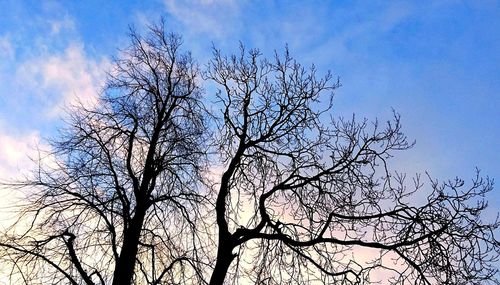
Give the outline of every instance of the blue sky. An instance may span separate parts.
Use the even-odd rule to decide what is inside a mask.
[[[26,156],[34,154],[34,145],[45,146],[44,137],[53,136],[61,125],[64,105],[77,99],[85,102],[93,100],[105,80],[104,74],[117,50],[127,44],[127,31],[130,24],[142,31],[148,22],[165,17],[169,29],[183,35],[186,49],[191,50],[200,63],[204,64],[210,56],[212,43],[228,52],[236,50],[239,40],[249,47],[259,48],[267,55],[288,45],[293,56],[306,65],[314,63],[321,72],[329,70],[341,79],[342,87],[336,92],[334,114],[350,116],[353,112],[359,117],[390,119],[392,108],[401,113],[404,127],[409,138],[417,140],[416,148],[393,159],[393,166],[411,174],[428,170],[434,177],[444,179],[459,175],[467,181],[473,177],[475,167],[500,182],[500,12],[500,1],[457,1],[450,0],[424,1],[252,1],[248,0],[136,1],[40,1],[0,0],[0,133],[0,177],[13,176],[30,167]],[[493,212],[500,211],[500,191],[497,187],[489,197]]]

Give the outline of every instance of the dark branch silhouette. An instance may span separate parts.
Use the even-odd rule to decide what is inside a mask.
[[[493,262],[500,251],[493,234],[499,223],[487,224],[479,218],[486,205],[481,197],[492,189],[492,181],[477,176],[469,187],[460,179],[441,184],[429,177],[430,194],[421,205],[410,201],[424,185],[418,175],[410,186],[401,174],[390,172],[388,163],[394,152],[409,149],[412,145],[402,133],[399,114],[385,124],[351,119],[330,119],[326,116],[331,108],[333,90],[340,85],[329,76],[317,77],[314,67],[307,69],[296,62],[286,50],[283,56],[276,54],[272,60],[262,59],[258,50],[246,51],[242,46],[239,54],[228,57],[215,50],[206,75],[221,87],[218,93],[222,116],[218,144],[226,167],[220,180],[215,209],[218,228],[218,252],[210,284],[220,284],[245,276],[253,284],[369,284],[372,271],[383,270],[392,274],[391,284],[469,284],[498,283],[493,279],[497,271]],[[376,255],[371,262],[360,263],[349,255],[363,254],[363,248],[376,250]]]
[[[81,106],[72,110],[66,127],[52,144],[55,160],[54,165],[43,166],[27,181],[14,185],[31,189],[30,200],[23,209],[21,217],[9,237],[1,241],[3,258],[11,261],[13,275],[20,278],[13,281],[29,284],[132,284],[173,284],[181,274],[184,283],[197,283],[202,276],[193,258],[197,255],[199,206],[205,198],[200,190],[200,173],[205,164],[205,111],[201,99],[201,91],[198,81],[198,67],[190,55],[181,51],[181,40],[179,36],[165,33],[162,26],[154,26],[145,38],[131,31],[131,45],[123,50],[110,73],[106,88],[97,107],[87,109]]]
[[[407,150],[414,145],[403,134],[399,115],[384,123],[336,117],[332,111],[333,93],[341,84],[329,74],[318,76],[314,67],[304,68],[289,55],[288,49],[270,59],[264,59],[258,50],[245,50],[242,44],[238,55],[224,56],[217,48],[202,75],[190,54],[182,52],[180,36],[166,33],[162,22],[143,37],[132,31],[130,45],[121,51],[97,105],[91,108],[81,106],[71,109],[66,127],[52,143],[53,152],[40,156],[38,169],[24,181],[3,185],[24,189],[30,196],[20,209],[17,223],[0,237],[1,266],[10,269],[12,284],[269,284],[499,284],[497,263],[500,247],[494,235],[499,221],[484,221],[482,215],[487,206],[484,195],[493,189],[493,181],[477,174],[470,184],[458,179],[440,183],[428,174],[410,179],[390,168],[390,160],[397,152]],[[218,85],[215,103],[203,98],[202,82]]]

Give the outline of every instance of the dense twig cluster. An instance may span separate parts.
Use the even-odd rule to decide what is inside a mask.
[[[69,282],[73,284],[125,284],[132,282],[152,284],[169,283],[180,275],[190,284],[202,277],[192,260],[196,253],[199,212],[197,204],[205,200],[199,185],[201,171],[205,164],[205,113],[197,80],[198,68],[189,53],[180,53],[180,36],[165,33],[162,26],[152,28],[150,36],[143,38],[133,32],[131,36],[132,44],[123,51],[110,74],[105,92],[96,107],[87,109],[80,106],[70,114],[66,128],[52,145],[57,159],[52,165],[41,166],[31,179],[16,185],[30,188],[32,197],[24,209],[20,221],[30,219],[27,229],[17,229],[18,233],[1,242],[7,250],[2,253],[14,262],[13,269],[27,284]]]
[[[13,283],[38,284],[305,284],[371,284],[382,280],[384,284],[497,284],[495,262],[500,249],[494,234],[499,222],[488,223],[481,220],[481,213],[487,207],[482,197],[492,189],[492,181],[478,175],[469,186],[459,179],[445,183],[418,176],[409,184],[405,175],[390,171],[388,164],[394,152],[410,149],[412,145],[403,133],[398,113],[387,123],[333,117],[331,113],[333,92],[340,84],[329,75],[318,77],[314,68],[304,68],[290,56],[288,51],[264,60],[258,50],[247,50],[242,46],[238,55],[225,56],[217,49],[202,76],[190,54],[180,52],[180,36],[165,33],[163,25],[152,27],[146,38],[131,32],[132,45],[123,50],[110,73],[107,86],[97,106],[90,108],[79,107],[69,116],[67,127],[53,143],[52,162],[46,165],[40,158],[40,167],[28,180],[10,185],[28,189],[32,196],[22,208],[17,224],[0,238],[1,258],[11,269]],[[200,85],[202,78],[219,86],[212,114],[205,109]],[[206,175],[207,168],[224,168],[220,175]],[[421,192],[429,194],[425,200],[416,201]],[[378,272],[383,272],[385,279],[376,278]]]

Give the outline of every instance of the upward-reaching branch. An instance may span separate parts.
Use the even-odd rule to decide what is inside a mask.
[[[192,232],[199,215],[200,200],[204,195],[198,187],[205,162],[206,111],[201,100],[201,89],[198,84],[198,67],[189,54],[181,52],[181,39],[179,35],[165,33],[164,23],[150,28],[150,33],[144,38],[132,30],[130,46],[122,50],[109,76],[106,87],[97,106],[90,108],[76,107],[69,115],[68,124],[61,137],[53,142],[55,167],[43,166],[30,180],[21,182],[19,186],[32,188],[33,201],[26,207],[24,217],[31,218],[32,227],[23,235],[12,233],[20,245],[7,247],[3,257],[12,257],[13,269],[21,274],[26,283],[39,282],[57,283],[64,279],[75,284],[90,284],[175,283],[179,272],[199,272],[198,268],[188,268],[183,264],[200,265],[190,260],[196,256],[197,235]],[[53,270],[32,272],[29,276],[24,273],[25,267],[45,268],[44,264],[52,264]],[[167,215],[178,223],[178,227],[171,229],[163,226]],[[60,238],[40,243],[55,233]],[[170,263],[167,270],[174,270],[177,274],[168,274],[163,265]],[[194,274],[191,281],[197,283],[201,276]],[[149,270],[135,270],[137,263]]]
[[[24,188],[29,193],[15,225],[0,236],[0,263],[11,272],[12,284],[211,284],[339,284],[344,285],[381,284],[375,276],[384,276],[383,284],[498,284],[496,262],[500,248],[495,236],[499,221],[485,222],[481,216],[487,205],[483,195],[492,190],[493,182],[478,175],[469,185],[458,179],[440,184],[429,176],[426,184],[418,174],[410,184],[404,174],[391,171],[390,162],[394,154],[412,147],[403,133],[398,113],[386,123],[350,118],[336,118],[333,113],[333,92],[341,85],[328,73],[321,78],[314,67],[306,68],[293,59],[287,51],[265,60],[258,50],[246,50],[241,44],[239,55],[225,56],[216,48],[203,78],[218,85],[217,101],[209,104],[220,113],[214,118],[205,110],[198,67],[189,53],[182,52],[182,41],[178,35],[166,33],[162,22],[143,36],[131,30],[131,44],[122,50],[109,75],[106,86],[95,107],[75,106],[68,115],[66,127],[52,143],[52,151],[38,159],[39,167],[27,180],[3,186]]]
[[[225,57],[216,49],[206,76],[220,86],[218,94],[222,113],[219,141],[223,161],[230,162],[221,177],[215,210],[219,232],[217,257],[210,284],[223,284],[225,280],[234,280],[243,275],[256,284],[308,283],[364,284],[370,281],[370,272],[377,270],[392,272],[391,284],[464,284],[487,281],[495,282],[492,276],[497,272],[490,260],[498,257],[499,247],[492,233],[498,226],[498,221],[490,224],[480,222],[477,215],[484,209],[484,203],[472,204],[490,190],[492,185],[490,180],[476,180],[469,190],[463,191],[463,184],[445,184],[441,186],[430,181],[431,190],[426,203],[420,206],[406,200],[423,187],[417,177],[415,185],[407,185],[402,175],[392,175],[387,163],[396,151],[406,150],[412,147],[402,132],[398,113],[384,126],[376,122],[336,119],[327,124],[325,115],[331,110],[333,90],[340,86],[329,74],[319,79],[313,66],[307,70],[291,58],[287,49],[282,57],[276,55],[273,61],[262,59],[259,51],[240,49],[240,55]],[[376,249],[379,254],[375,261],[362,263],[347,256],[363,249]],[[239,262],[230,267],[235,256],[242,259],[257,258],[255,266],[240,266]],[[387,263],[388,257],[397,261],[397,266]]]

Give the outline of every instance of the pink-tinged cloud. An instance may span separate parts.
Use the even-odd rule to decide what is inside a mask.
[[[58,115],[64,110],[66,106],[81,103],[85,106],[90,106],[96,102],[106,78],[106,70],[109,65],[109,61],[105,58],[98,61],[90,58],[86,55],[82,44],[73,42],[60,54],[54,54],[39,57],[28,60],[21,64],[17,72],[18,81],[27,83],[27,88],[26,92],[33,91],[40,100],[49,102],[45,111],[48,116],[53,116]]]
[[[8,134],[0,128],[0,182],[4,183],[8,183],[17,179],[21,179],[31,171],[36,166],[31,159],[38,157],[38,149],[44,148],[48,150],[48,146],[40,146],[40,138],[38,132],[33,132],[21,135],[16,135]],[[22,198],[23,194],[18,189],[5,186],[0,186],[0,231],[8,227],[13,222],[14,212],[13,205]]]
[[[23,135],[10,135],[5,133],[0,130],[0,178],[2,181],[9,180],[16,178],[23,174],[26,174],[26,171],[33,168],[33,163],[29,157],[33,158],[37,156],[37,147],[40,143],[40,138],[38,132],[33,132]]]

